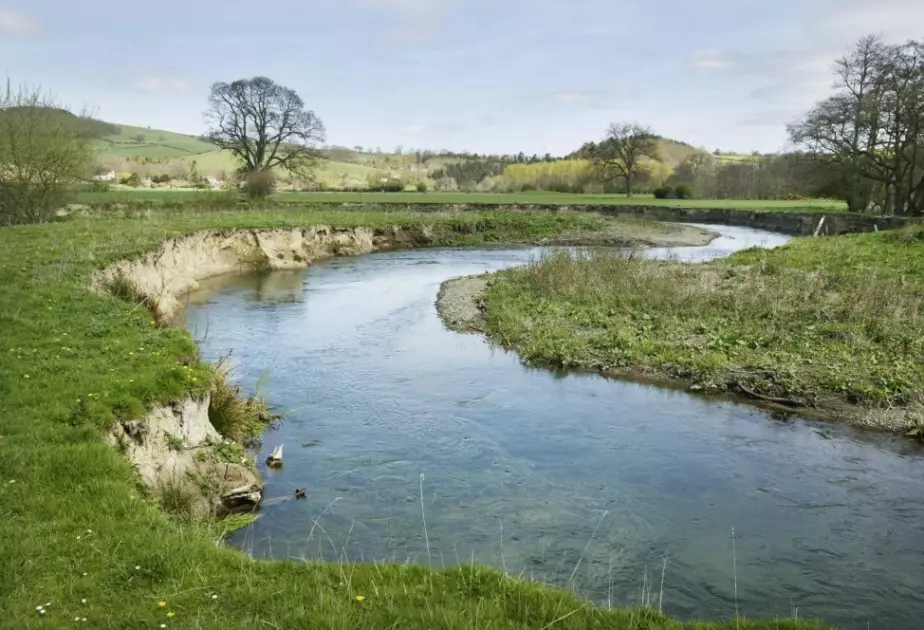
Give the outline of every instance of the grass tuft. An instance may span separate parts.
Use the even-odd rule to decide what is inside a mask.
[[[275,418],[271,413],[265,400],[258,394],[248,396],[243,393],[241,387],[233,383],[230,373],[230,367],[225,358],[217,363],[213,377],[209,410],[209,420],[221,436],[233,442],[241,443],[251,438],[255,438],[268,428]]]

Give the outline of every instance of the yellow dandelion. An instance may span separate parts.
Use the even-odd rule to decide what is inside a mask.
[[[164,607],[168,604],[164,601],[159,601],[158,604],[159,607]]]
[[[176,614],[172,611],[171,611],[167,613],[167,617],[174,617],[175,615]]]
[[[7,482],[10,484],[15,484],[17,480],[15,479],[11,479]]]
[[[360,594],[355,596],[356,601],[360,601],[361,602],[365,600],[367,598],[363,595]]]

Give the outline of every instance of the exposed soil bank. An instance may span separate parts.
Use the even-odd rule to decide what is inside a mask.
[[[119,262],[95,274],[90,285],[95,291],[119,296],[149,307],[157,322],[170,322],[182,308],[181,297],[198,287],[199,281],[223,274],[258,269],[303,269],[314,261],[341,255],[359,255],[378,251],[426,246],[446,242],[448,227],[435,234],[432,227],[341,228],[320,225],[306,228],[259,230],[203,231],[165,241],[159,249],[138,258]],[[160,492],[179,489],[197,496],[196,512],[225,511],[258,505],[262,498],[262,486],[250,461],[230,462],[219,456],[222,439],[208,418],[209,401],[192,399],[153,409],[140,421],[119,423],[106,438],[132,461],[146,485]],[[536,241],[545,244],[698,246],[708,244],[716,234],[690,226],[665,225],[638,221],[614,223],[597,232],[564,234]],[[462,310],[475,304],[468,296],[457,301]]]
[[[657,221],[688,223],[712,223],[766,230],[794,236],[813,236],[823,216],[825,218],[819,233],[823,235],[834,235],[900,228],[916,220],[903,217],[882,217],[833,212],[829,213],[820,212],[754,211],[720,208],[686,208],[639,205],[602,205],[506,204],[486,207],[507,211],[588,212],[611,216],[633,217]],[[485,205],[437,204],[401,204],[363,203],[359,204],[339,204],[345,209],[426,212],[475,210],[485,211]]]

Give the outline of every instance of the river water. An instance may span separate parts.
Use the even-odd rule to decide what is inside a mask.
[[[285,444],[285,466],[279,470],[263,470],[266,486],[262,518],[230,539],[258,557],[417,562],[437,567],[475,560],[527,578],[567,587],[599,605],[625,606],[640,603],[647,580],[656,601],[663,579],[664,612],[684,618],[728,619],[734,615],[736,575],[738,609],[748,617],[816,617],[844,628],[920,629],[924,621],[924,454],[908,441],[805,421],[780,422],[766,413],[729,400],[707,400],[679,391],[585,375],[562,375],[523,366],[515,355],[491,348],[481,337],[447,332],[436,315],[434,301],[442,280],[521,264],[541,251],[533,247],[412,250],[325,261],[303,271],[240,275],[211,280],[190,297],[185,321],[210,361],[231,352],[238,379],[251,391],[257,386],[287,417],[278,429],[265,433],[260,461],[278,444]],[[747,229],[711,226],[724,235],[708,247],[650,251],[651,255],[696,260],[721,256],[746,246],[779,246],[787,237]],[[293,500],[293,490],[304,487],[309,499]]]

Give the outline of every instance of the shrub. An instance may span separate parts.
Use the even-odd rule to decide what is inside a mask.
[[[382,184],[382,190],[385,192],[403,192],[405,189],[405,185],[401,180],[397,179],[389,179]]]
[[[693,197],[693,190],[689,185],[685,184],[678,184],[674,190],[674,194],[677,199],[688,199]]]
[[[268,171],[253,171],[245,176],[243,184],[243,191],[252,198],[264,198],[269,196],[276,190],[276,180],[272,172]]]
[[[419,182],[416,187],[416,190],[421,193],[426,193],[428,190],[427,184],[424,182]]]
[[[4,93],[0,93],[0,189],[0,225],[44,222],[52,219],[56,211],[68,202],[78,183],[85,180],[92,172],[93,154],[92,136],[88,129],[89,117],[77,115],[57,107],[52,98],[35,89],[24,87],[14,93],[8,85]]]
[[[169,174],[163,173],[165,174],[156,175],[151,178],[152,183],[159,184],[165,183],[169,183],[172,179]]]
[[[670,197],[671,191],[669,187],[665,186],[661,186],[654,189],[653,193],[656,199],[666,199]]]
[[[134,187],[141,187],[141,177],[137,172],[133,172],[128,175],[123,177],[119,179],[120,184],[129,186]]]

